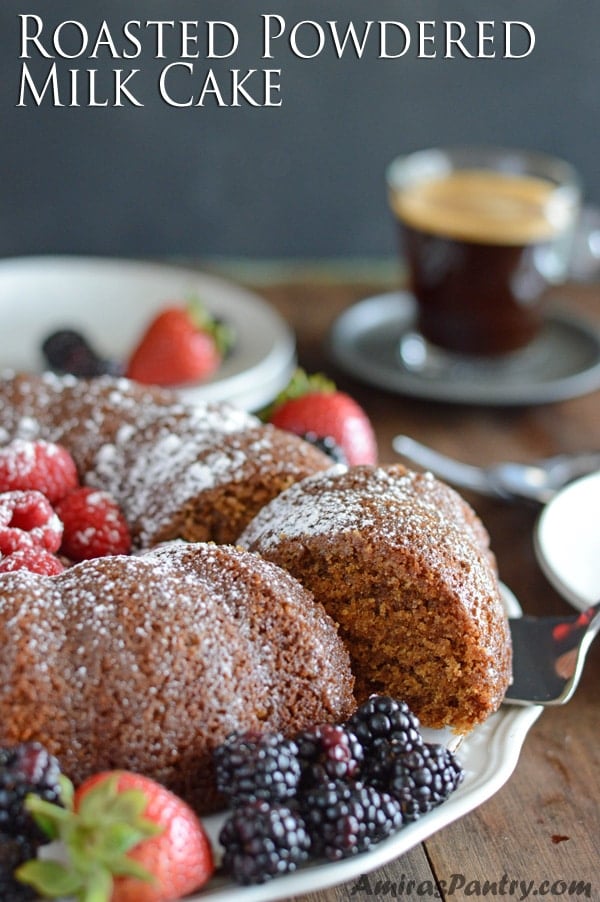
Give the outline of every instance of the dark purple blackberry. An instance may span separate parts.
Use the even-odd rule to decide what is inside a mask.
[[[76,331],[68,329],[61,329],[48,336],[42,344],[42,351],[50,368],[57,372],[71,374],[81,378],[92,378],[105,374],[118,376],[122,374],[123,368],[117,361],[101,358],[90,345],[85,337]]]
[[[298,747],[298,755],[302,772],[301,785],[303,789],[319,783],[335,780],[350,780],[358,777],[364,756],[363,748],[356,736],[345,727],[328,724],[312,726],[296,735],[295,740]]]
[[[329,436],[322,437],[311,431],[303,434],[301,437],[325,453],[336,463],[346,465],[348,463],[346,455],[342,447],[337,443],[333,437]]]
[[[309,857],[310,841],[304,821],[299,813],[283,806],[272,806],[261,800],[243,806],[235,810],[224,823],[219,836],[219,841],[224,848],[223,865],[226,871],[231,874],[238,883],[246,885],[263,883],[270,879],[293,871]]]
[[[301,808],[311,840],[312,855],[335,861],[367,850],[402,827],[402,816],[399,803],[388,794],[379,791],[371,786],[334,781],[314,788],[303,796]]]
[[[0,899],[4,902],[28,902],[37,898],[37,893],[30,887],[18,882],[14,876],[14,871],[23,863],[36,857],[36,846],[23,837],[9,835],[0,831]]]
[[[371,749],[377,746],[382,741],[396,743],[407,750],[422,747],[424,741],[420,731],[420,722],[405,702],[396,700],[388,696],[373,695],[359,707],[347,722],[346,727],[355,733],[362,745],[368,758]]]
[[[421,748],[408,751],[395,744],[386,745],[382,744],[374,753],[365,770],[365,780],[379,789],[389,793],[399,801],[405,822],[414,821],[446,800],[462,781],[464,773],[452,752],[442,745],[436,744],[424,744]]]
[[[246,732],[229,736],[226,741],[213,752],[218,790],[228,799],[231,805],[236,806],[261,799],[274,803],[282,802],[295,796],[301,775],[297,744],[280,734]]]
[[[38,845],[49,841],[42,831],[38,828],[30,814],[24,809],[24,800],[29,793],[36,794],[46,801],[57,803],[60,799],[60,769],[57,759],[48,753],[40,743],[24,743],[10,748],[0,748],[0,832],[15,837],[20,837]]]

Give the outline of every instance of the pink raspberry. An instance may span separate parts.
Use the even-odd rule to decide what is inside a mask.
[[[128,554],[131,549],[131,540],[128,526],[120,509],[109,493],[90,487],[80,487],[56,504],[56,511],[64,526],[62,549],[63,554],[74,561],[119,554]]]
[[[19,549],[42,548],[50,552],[56,552],[60,548],[63,532],[63,525],[47,499],[39,491],[13,491],[0,494],[0,553],[9,555]]]
[[[0,449],[0,492],[34,490],[41,492],[53,504],[77,486],[79,482],[75,464],[69,452],[60,445],[41,440],[33,441],[17,439]]]
[[[40,547],[32,546],[31,548],[25,549],[19,549],[8,555],[0,558],[0,573],[5,572],[11,572],[22,569],[26,569],[34,573],[51,576],[61,573],[64,569],[62,562],[53,554]]]

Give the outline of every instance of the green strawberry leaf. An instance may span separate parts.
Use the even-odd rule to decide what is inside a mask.
[[[148,883],[156,883],[156,876],[134,859],[124,855],[120,858],[114,860],[111,864],[111,870],[114,876],[127,876],[134,877]]]
[[[142,841],[147,838],[147,832],[131,824],[125,823],[114,823],[106,826],[98,836],[98,840],[95,849],[99,859],[105,861],[108,865],[115,856],[119,856],[129,851]]]
[[[26,796],[24,804],[25,809],[32,815],[35,822],[49,839],[56,839],[60,834],[60,827],[61,823],[65,823],[73,816],[71,811],[56,804],[45,801],[35,794],[31,793]]]
[[[33,885],[38,893],[51,898],[70,896],[84,902],[109,902],[113,887],[112,875],[129,876],[145,881],[154,881],[152,873],[126,854],[146,839],[160,834],[166,828],[143,816],[149,800],[141,789],[129,789],[119,792],[120,773],[116,772],[93,786],[80,800],[78,812],[73,810],[71,791],[66,784],[64,796],[69,807],[65,808],[44,801],[35,795],[27,796],[26,807],[43,825],[48,836],[61,840],[68,859],[66,864],[48,860],[27,862],[19,871],[19,878]]]
[[[109,902],[112,896],[113,884],[113,879],[111,873],[103,868],[97,868],[85,886],[77,896],[83,902]]]
[[[29,861],[19,867],[15,872],[15,876],[20,882],[31,886],[39,893],[49,898],[57,898],[76,895],[82,887],[81,876],[76,872],[55,861],[38,859]]]
[[[186,304],[186,309],[195,329],[210,334],[213,338],[218,351],[222,357],[226,356],[234,346],[236,339],[235,329],[229,323],[212,315],[198,297],[191,297]]]
[[[131,823],[136,822],[142,818],[148,801],[142,790],[136,789],[129,789],[119,793],[116,797],[112,798],[107,806],[106,815],[116,822],[124,822]]]
[[[58,779],[60,790],[60,800],[65,809],[73,810],[74,786],[71,780],[65,774],[60,774]]]
[[[106,779],[96,784],[84,795],[79,804],[79,816],[82,822],[92,825],[105,816],[106,811],[109,809],[111,801],[116,799],[118,791],[119,774],[115,773]]]

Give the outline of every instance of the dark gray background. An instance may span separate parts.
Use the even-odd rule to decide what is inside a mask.
[[[393,252],[394,240],[383,185],[383,168],[394,155],[432,144],[490,143],[534,148],[567,157],[580,168],[589,199],[600,201],[599,84],[600,3],[596,0],[331,0],[284,0],[270,5],[247,0],[179,0],[29,1],[4,0],[0,13],[1,188],[0,209],[0,255],[53,252],[131,255],[176,254],[207,256],[289,257],[380,256]],[[126,19],[226,19],[237,25],[243,41],[235,58],[220,64],[196,60],[197,75],[187,83],[199,87],[205,69],[281,67],[284,105],[277,109],[170,108],[159,99],[155,84],[159,67],[153,59],[64,63],[60,66],[144,68],[143,108],[101,109],[37,107],[17,108],[19,72],[19,13],[38,13],[49,27],[68,19],[84,21],[92,32],[105,17],[117,33]],[[534,54],[522,60],[417,59],[412,49],[398,61],[378,61],[372,48],[360,62],[354,56],[338,61],[331,52],[304,62],[283,48],[271,63],[260,59],[260,15],[281,13],[290,25],[304,19],[354,21],[358,26],[366,19],[397,19],[413,28],[416,19],[455,19],[471,26],[475,19],[527,20],[537,32]]]

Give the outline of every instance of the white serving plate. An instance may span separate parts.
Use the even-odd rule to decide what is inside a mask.
[[[255,410],[265,405],[286,385],[295,366],[295,338],[287,324],[263,299],[248,290],[217,277],[182,267],[152,263],[99,258],[49,256],[5,259],[0,262],[0,369],[39,370],[45,368],[40,345],[48,334],[59,328],[73,328],[82,332],[102,356],[127,359],[153,315],[172,302],[198,297],[212,314],[229,321],[238,336],[234,350],[213,378],[203,383],[178,389],[181,398],[192,403],[199,400],[226,401],[248,410]]]
[[[302,894],[316,892],[332,886],[357,880],[364,874],[374,871],[399,857],[437,832],[484,803],[506,783],[516,767],[522,746],[529,731],[544,709],[540,706],[509,706],[504,706],[483,724],[478,726],[462,742],[448,730],[423,730],[426,741],[444,743],[452,747],[458,745],[457,755],[465,773],[465,779],[452,796],[438,808],[403,828],[368,852],[337,862],[310,862],[295,872],[256,886],[240,886],[225,875],[218,874],[200,891],[186,898],[186,902],[203,902],[209,898],[212,902],[272,902],[289,899]],[[221,856],[218,836],[227,812],[201,818],[211,841],[217,865]],[[508,616],[519,617],[522,611],[514,595],[502,584],[501,589]],[[43,858],[62,858],[60,846],[54,845],[43,847]]]
[[[534,537],[534,545],[537,558],[544,573],[559,593],[578,609],[583,610],[600,600],[600,471],[581,478],[559,491],[543,510],[537,522]]]

